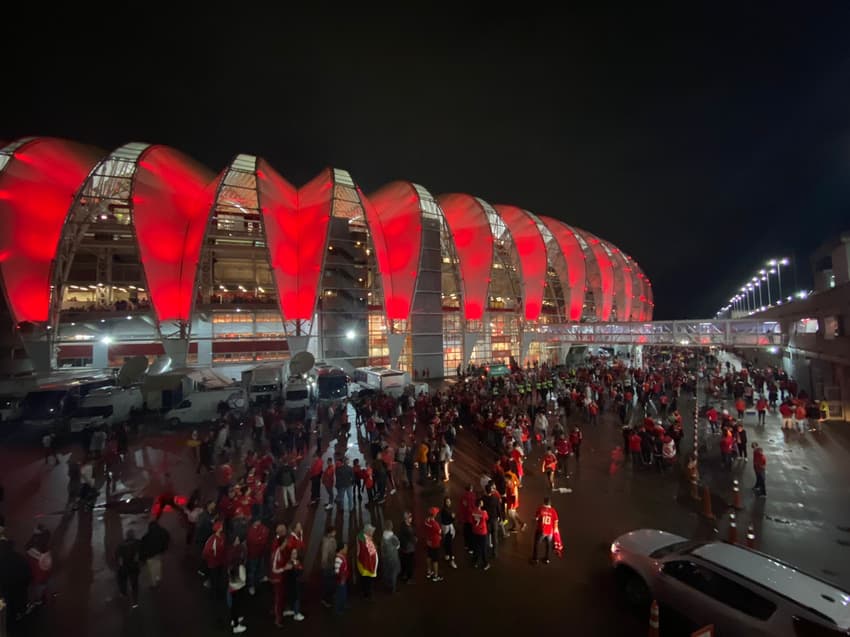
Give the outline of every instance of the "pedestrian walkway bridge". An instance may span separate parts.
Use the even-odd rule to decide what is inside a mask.
[[[787,344],[787,337],[782,332],[781,324],[773,320],[740,320],[722,319],[718,320],[694,320],[610,323],[589,323],[545,325],[536,330],[539,339],[551,341],[557,340],[566,344],[585,345],[656,345],[706,347],[710,346],[727,347],[759,347],[782,346]]]

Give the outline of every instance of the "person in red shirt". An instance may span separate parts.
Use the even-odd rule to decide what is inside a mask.
[[[509,521],[511,526],[506,530],[511,533],[516,533],[517,530],[522,531],[526,528],[526,523],[521,520],[518,516],[519,496],[519,484],[517,476],[512,472],[509,471],[505,473],[505,504]]]
[[[797,429],[801,434],[805,434],[807,426],[807,413],[805,405],[801,400],[797,405],[794,413],[796,424]]]
[[[742,397],[736,400],[735,405],[736,410],[738,419],[743,419],[746,407],[746,403]]]
[[[768,400],[762,395],[758,400],[756,404],[756,408],[758,416],[758,426],[764,426],[765,422],[766,412],[768,408]]]
[[[213,592],[217,604],[224,602],[227,582],[225,573],[228,557],[228,549],[224,535],[224,528],[222,522],[216,522],[213,526],[213,534],[207,539],[202,552],[207,568],[209,578],[208,583]]]
[[[550,563],[550,557],[555,531],[559,528],[557,511],[551,506],[551,498],[545,497],[542,504],[538,509],[536,513],[536,528],[534,542],[533,554],[531,560],[532,564],[538,564],[538,551],[541,540],[546,544],[545,555],[543,559],[544,564]]]
[[[588,406],[588,416],[589,424],[594,425],[598,424],[598,415],[599,409],[598,405],[595,401],[591,401]]]
[[[273,591],[273,613],[275,621],[275,625],[279,628],[283,626],[283,617],[285,601],[285,591],[284,574],[285,568],[289,560],[289,553],[286,548],[287,530],[285,524],[279,524],[276,528],[271,550],[270,582],[272,583]]]
[[[575,427],[573,431],[569,435],[569,441],[572,452],[576,459],[577,463],[580,459],[580,449],[583,438],[582,432],[579,427]]]
[[[255,517],[252,525],[249,527],[246,538],[247,552],[247,582],[249,594],[253,596],[257,585],[265,576],[266,559],[269,543],[270,532],[267,526],[263,524],[259,517]]]
[[[629,437],[629,450],[633,467],[638,467],[642,462],[641,452],[642,450],[642,439],[640,435],[637,431],[633,431]]]
[[[476,502],[476,506],[471,513],[472,522],[473,548],[473,567],[478,569],[479,563],[483,565],[483,571],[489,570],[490,566],[488,560],[486,547],[488,530],[488,521],[489,517],[487,512],[484,508],[484,502],[482,498],[477,498]]]
[[[555,442],[555,448],[557,459],[558,459],[559,473],[565,477],[569,477],[568,466],[568,462],[571,451],[568,439],[564,435],[559,435]]]
[[[440,511],[438,507],[433,507],[428,510],[424,523],[426,551],[426,579],[436,582],[444,581],[439,575],[439,552],[442,541],[442,528],[436,517]]]
[[[782,420],[782,425],[783,429],[791,430],[794,429],[793,419],[794,411],[791,405],[787,402],[784,402],[780,405],[779,410]]]
[[[547,448],[542,460],[541,472],[545,474],[550,484],[550,489],[554,490],[555,486],[555,473],[558,464],[558,460],[555,454],[553,453],[551,448]]]
[[[707,410],[705,415],[708,422],[710,426],[712,433],[716,433],[718,424],[718,413],[716,409],[712,406]]]
[[[753,455],[753,465],[756,481],[753,488],[759,496],[766,497],[765,471],[767,462],[763,450],[756,442],[752,443]]]
[[[322,475],[324,466],[321,451],[317,450],[314,458],[310,466],[308,473],[311,485],[311,506],[317,505],[320,499],[320,491]]]
[[[343,542],[339,546],[334,562],[334,575],[336,584],[335,595],[335,611],[338,615],[342,614],[346,607],[347,599],[347,589],[349,577],[348,545]]]
[[[246,519],[251,519],[254,505],[254,499],[252,498],[249,490],[245,489],[242,495],[235,500],[234,517],[242,517]]]
[[[732,430],[724,429],[724,433],[721,437],[719,444],[721,455],[722,465],[726,470],[731,470],[733,456],[735,448],[735,439],[731,431]]]
[[[515,442],[510,453],[510,459],[512,460],[512,464],[516,469],[516,474],[518,478],[519,484],[521,487],[524,473],[523,464],[524,454],[519,444]]]
[[[476,495],[472,483],[466,485],[466,490],[461,497],[459,503],[459,520],[463,525],[465,547],[469,553],[473,553],[474,549],[474,540],[472,532],[472,512],[476,506]]]
[[[286,562],[284,569],[284,579],[287,601],[290,607],[282,613],[284,617],[292,617],[296,621],[303,621],[304,616],[300,611],[303,568],[302,556],[306,550],[303,539],[303,530],[300,522],[296,522],[286,539],[284,545],[284,551]]]

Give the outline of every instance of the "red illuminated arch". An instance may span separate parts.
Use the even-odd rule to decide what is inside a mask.
[[[189,321],[194,298],[194,289],[201,248],[214,198],[217,182],[210,171],[178,151],[164,146],[150,146],[140,157],[133,185],[133,216],[140,254],[152,304],[160,321],[174,320]]]
[[[395,181],[381,188],[367,197],[361,197],[373,243],[383,286],[387,319],[408,319],[419,272],[419,261],[422,250],[422,205],[415,187],[409,182]]]
[[[314,315],[321,275],[333,199],[333,171],[325,168],[318,176],[297,190],[278,173],[264,159],[259,159],[257,165],[257,180],[259,196],[281,311],[286,320],[311,319]]]
[[[3,162],[5,166],[0,174],[0,271],[11,311],[16,322],[46,322],[49,318],[51,265],[55,256],[62,230],[77,192],[103,153],[90,147],[67,141],[49,138],[38,138],[15,147],[11,156],[7,154]]]
[[[579,238],[572,227],[558,220],[543,216],[538,217],[551,233],[557,242],[567,264],[568,274],[568,288],[564,290],[565,297],[569,292],[569,297],[565,299],[569,311],[568,315],[569,321],[581,321],[585,299],[587,271],[586,262],[586,257],[582,248]]]
[[[526,320],[534,321],[538,319],[541,313],[547,269],[547,252],[545,244],[535,221],[527,212],[515,206],[505,205],[493,206],[509,230],[518,254],[520,262],[524,313]]]
[[[638,266],[630,256],[618,248],[617,250],[625,262],[631,283],[632,297],[631,313],[628,320],[633,321],[637,321],[641,320],[642,302],[640,298],[643,294],[643,284]]]
[[[614,300],[614,264],[601,245],[600,240],[590,232],[576,228],[576,232],[582,236],[588,247],[588,252],[595,260],[599,269],[601,296],[601,303],[596,299],[597,319],[609,322]]]
[[[600,244],[613,265],[614,281],[614,297],[616,302],[617,314],[617,321],[629,321],[631,316],[631,310],[633,301],[632,282],[630,267],[621,253],[614,245],[600,239]]]
[[[438,202],[443,211],[454,242],[455,249],[458,257],[464,304],[464,317],[469,320],[481,320],[486,306],[494,248],[488,218],[478,201],[472,196],[465,194],[450,194],[438,196]]]

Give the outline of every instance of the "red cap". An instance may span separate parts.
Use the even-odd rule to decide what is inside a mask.
[[[218,521],[213,524],[213,532],[217,532],[223,529],[223,525],[222,522]]]
[[[429,509],[429,513],[434,516],[438,515],[440,511],[441,510],[437,507],[432,507]]]

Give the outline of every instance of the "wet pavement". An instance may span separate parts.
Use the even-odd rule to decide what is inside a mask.
[[[444,572],[445,581],[435,584],[424,579],[424,549],[417,554],[416,581],[393,596],[379,588],[374,601],[366,602],[352,589],[350,612],[338,619],[318,604],[317,552],[322,531],[330,515],[347,537],[368,520],[379,528],[385,516],[399,523],[402,509],[412,509],[417,515],[449,495],[457,501],[466,482],[477,482],[494,456],[465,431],[460,433],[450,482],[400,490],[377,509],[360,508],[352,514],[309,508],[307,483],[299,481],[298,508],[283,513],[284,521],[302,521],[308,541],[306,564],[308,579],[301,624],[289,621],[281,632],[272,625],[270,592],[263,588],[248,603],[248,634],[310,634],[319,631],[372,627],[402,635],[485,634],[532,627],[579,635],[644,635],[648,618],[635,616],[618,596],[608,559],[608,546],[617,535],[641,527],[659,528],[686,536],[726,538],[728,519],[724,502],[731,502],[731,479],[740,478],[743,509],[738,512],[739,537],[743,541],[748,522],[754,523],[757,548],[850,589],[850,434],[843,423],[827,423],[824,433],[783,436],[777,416],[769,416],[765,430],[756,429],[754,415],[745,419],[750,438],[766,448],[768,498],[754,498],[752,465],[741,463],[728,474],[720,468],[716,439],[702,432],[707,447],[700,468],[712,491],[716,521],[704,519],[701,504],[692,502],[676,471],[661,474],[651,469],[623,464],[615,450],[621,443],[620,422],[607,412],[596,426],[585,426],[581,462],[572,464],[573,476],[558,483],[573,492],[553,494],[565,541],[565,557],[534,568],[529,563],[533,531],[508,537],[488,573],[472,569],[465,558],[459,559],[459,569]],[[51,603],[25,620],[21,635],[205,635],[230,633],[216,623],[208,595],[196,573],[198,556],[183,544],[184,532],[176,513],[165,513],[162,523],[172,534],[172,545],[164,559],[162,587],[154,591],[142,571],[140,608],[131,611],[117,593],[114,554],[124,532],[131,527],[142,535],[149,519],[147,508],[166,472],[170,472],[179,491],[187,494],[200,483],[208,495],[215,491],[211,476],[197,476],[185,440],[189,433],[151,431],[134,439],[131,452],[108,499],[102,494],[93,512],[64,515],[67,463],[72,447],[60,453],[61,465],[45,464],[38,446],[8,441],[0,445],[0,479],[5,488],[8,535],[22,546],[38,521],[53,530],[54,572]],[[537,470],[540,450],[534,450],[521,494],[520,516],[528,522],[549,488]],[[687,429],[681,452],[689,449],[694,403],[686,400],[679,403]],[[335,446],[356,458],[360,451],[354,437]]]

